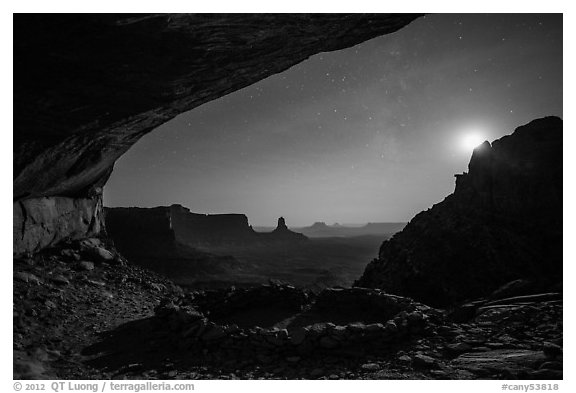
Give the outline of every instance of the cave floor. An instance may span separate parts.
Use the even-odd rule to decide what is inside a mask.
[[[229,358],[217,353],[198,353],[170,344],[170,329],[155,316],[154,309],[162,299],[180,295],[183,290],[163,277],[134,265],[123,263],[87,263],[67,260],[59,255],[39,255],[14,261],[14,318],[14,379],[562,379],[562,303],[557,301],[542,301],[525,304],[505,305],[464,323],[450,322],[436,328],[434,333],[395,344],[388,351],[346,357],[325,355],[289,358],[279,361],[249,358]],[[253,316],[262,319],[262,315]]]

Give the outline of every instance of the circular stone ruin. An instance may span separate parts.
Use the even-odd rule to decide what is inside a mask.
[[[270,362],[277,358],[294,359],[307,355],[327,353],[357,356],[387,347],[414,334],[424,333],[441,315],[438,311],[407,298],[388,294],[376,289],[356,288],[342,289],[338,288],[326,289],[316,296],[288,285],[264,285],[257,288],[194,292],[183,297],[177,302],[168,302],[156,308],[156,315],[166,320],[174,333],[173,337],[179,347],[200,350],[204,353],[223,351],[230,356],[248,356],[264,363]]]

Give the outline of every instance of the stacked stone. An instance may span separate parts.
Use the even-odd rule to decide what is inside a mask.
[[[232,356],[248,356],[262,363],[268,363],[280,358],[285,359],[320,354],[354,355],[360,353],[366,353],[389,346],[412,335],[425,333],[439,315],[437,311],[406,298],[386,294],[380,291],[364,289],[338,289],[325,291],[319,295],[320,304],[312,307],[325,307],[338,299],[345,299],[349,300],[360,297],[369,297],[382,307],[382,321],[372,323],[353,322],[341,325],[328,322],[315,324],[290,330],[273,328],[267,329],[256,327],[243,329],[235,325],[218,325],[208,320],[203,314],[188,306],[178,306],[171,302],[157,308],[156,315],[164,319],[176,334],[175,339],[179,347],[188,349],[201,350],[206,354],[223,353]],[[258,292],[268,290],[264,288],[254,290]]]
[[[231,288],[224,290],[202,291],[193,292],[187,299],[189,303],[203,312],[213,317],[225,316],[231,313],[250,307],[259,307],[273,305],[298,312],[304,305],[310,302],[310,294],[291,285],[279,285],[272,284],[249,288]]]

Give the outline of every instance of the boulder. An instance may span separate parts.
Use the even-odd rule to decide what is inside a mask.
[[[538,368],[541,369],[557,370],[561,371],[563,370],[563,366],[562,362],[554,361],[549,361],[544,363]]]
[[[38,284],[41,282],[40,281],[34,274],[26,272],[15,272],[14,275],[14,279],[25,283],[33,283]]]
[[[453,354],[461,354],[467,352],[469,352],[472,348],[472,346],[468,344],[463,342],[458,342],[460,343],[455,343],[446,345],[446,350]]]
[[[84,251],[84,256],[89,259],[97,263],[103,263],[101,262],[109,263],[114,261],[115,255],[111,252],[104,248],[100,246],[88,248]]]
[[[437,360],[429,356],[422,354],[417,354],[412,358],[412,362],[415,367],[422,368],[437,368],[438,364]]]
[[[550,359],[555,359],[560,356],[561,356],[563,352],[562,347],[556,344],[549,342],[545,342],[544,344],[543,342],[542,350],[546,357]]]
[[[89,261],[80,261],[76,266],[78,270],[83,271],[90,271],[94,269],[94,263]]]
[[[507,298],[529,294],[535,286],[534,282],[524,279],[518,279],[507,283],[496,289],[493,293],[489,295],[489,300],[495,300]]]
[[[53,277],[52,276],[51,281],[58,285],[63,286],[69,285],[70,282],[68,278],[63,275],[57,275]]]
[[[484,376],[496,374],[500,374],[508,378],[516,378],[527,371],[527,369],[535,369],[547,359],[540,351],[511,349],[502,349],[476,353],[467,353],[460,356],[451,361],[451,366],[455,368],[464,369],[474,373],[480,376]]]
[[[361,365],[361,369],[368,371],[377,371],[381,369],[380,365],[376,363],[368,363]]]

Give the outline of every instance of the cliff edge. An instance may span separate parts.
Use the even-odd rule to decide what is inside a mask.
[[[562,120],[555,116],[538,119],[516,129],[514,133],[490,143],[486,142],[474,150],[467,173],[456,175],[456,190],[441,202],[415,216],[404,230],[382,244],[378,258],[370,263],[356,285],[365,287],[380,288],[392,293],[411,297],[431,305],[445,305],[453,302],[485,295],[499,286],[514,279],[527,278],[551,282],[561,280],[562,272]]]

